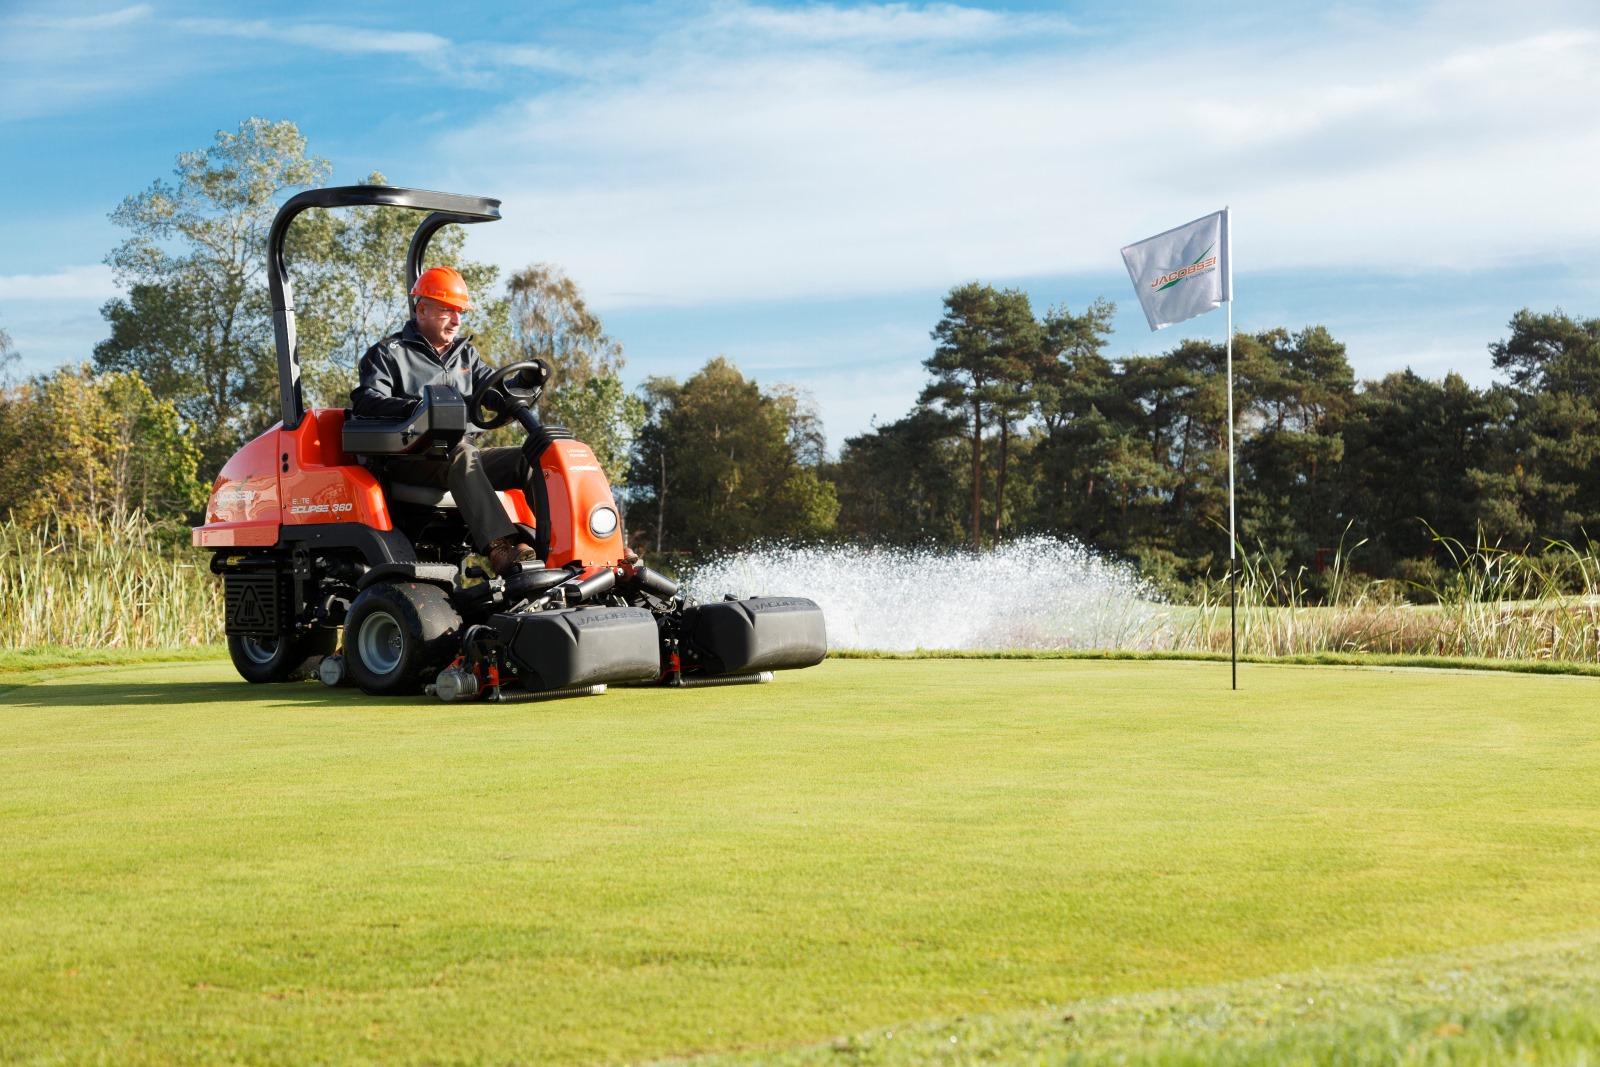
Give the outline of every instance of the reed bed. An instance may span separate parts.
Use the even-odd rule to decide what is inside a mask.
[[[1379,653],[1450,657],[1593,663],[1600,659],[1600,546],[1549,542],[1541,553],[1515,551],[1480,541],[1472,545],[1437,536],[1440,554],[1450,561],[1433,581],[1405,583],[1375,580],[1359,575],[1342,546],[1327,574],[1315,577],[1323,592],[1313,595],[1313,576],[1303,568],[1292,571],[1272,565],[1265,553],[1240,555],[1236,620],[1241,654]],[[1199,584],[1192,610],[1173,614],[1172,649],[1191,651],[1226,651],[1230,636],[1229,592],[1226,577]]]
[[[1360,545],[1342,548],[1322,575],[1275,565],[1265,550],[1240,555],[1237,620],[1241,654],[1275,656],[1339,653],[1600,663],[1600,544],[1548,543],[1541,552],[1521,552],[1482,542],[1471,545],[1439,536],[1439,557],[1446,561],[1430,581],[1405,583],[1364,577],[1353,562]],[[60,520],[33,527],[0,522],[0,649],[160,649],[212,644],[220,640],[223,616],[222,585],[208,570],[205,554],[190,547],[186,529],[156,524],[137,512],[74,525]],[[1107,649],[1192,652],[1227,651],[1230,629],[1228,584],[1225,576],[1197,584],[1188,604],[1150,605],[1133,632],[1101,635]],[[871,635],[861,635],[860,648],[872,647]]]
[[[188,546],[187,532],[156,525],[138,512],[77,524],[58,522],[29,526],[0,522],[0,649],[9,650],[38,647],[143,649],[182,647],[218,641],[223,614],[221,583],[209,573],[206,556]]]

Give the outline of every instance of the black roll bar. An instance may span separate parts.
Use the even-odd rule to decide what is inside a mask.
[[[415,285],[428,243],[437,230],[450,223],[472,224],[500,219],[498,199],[376,185],[360,185],[315,189],[297,194],[284,203],[273,220],[268,239],[268,279],[273,313],[274,335],[278,364],[283,428],[296,429],[305,416],[300,377],[292,287],[284,257],[284,246],[290,224],[299,213],[310,208],[334,208],[358,206],[390,206],[431,212],[419,226],[408,248],[406,268],[407,290]]]
[[[444,226],[455,223],[467,224],[483,221],[480,217],[452,211],[436,211],[425,218],[415,232],[408,248],[406,267],[406,283],[408,293],[414,288],[423,268],[424,258],[431,239]],[[417,298],[413,297],[408,300],[414,311]]]

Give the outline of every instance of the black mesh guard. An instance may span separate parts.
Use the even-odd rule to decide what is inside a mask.
[[[283,632],[283,585],[287,577],[273,570],[226,574],[224,580],[225,604],[225,633],[230,636],[277,636]]]

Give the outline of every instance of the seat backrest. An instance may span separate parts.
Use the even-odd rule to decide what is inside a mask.
[[[354,464],[357,460],[342,447],[342,429],[348,413],[344,409],[332,408],[311,409],[308,415],[317,423],[311,433],[300,433],[301,445],[299,459],[302,464],[334,467]]]

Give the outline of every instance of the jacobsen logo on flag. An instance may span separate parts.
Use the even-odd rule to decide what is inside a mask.
[[[1228,211],[1224,209],[1122,249],[1122,255],[1152,331],[1175,324],[1214,309],[1231,298],[1228,262]]]

